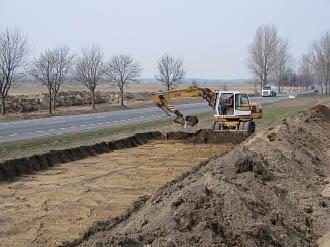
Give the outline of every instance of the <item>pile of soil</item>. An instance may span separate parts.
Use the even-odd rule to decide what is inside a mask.
[[[167,133],[165,137],[166,139],[183,140],[187,143],[202,144],[202,143],[225,144],[225,143],[238,144],[244,141],[247,137],[247,133],[242,131],[215,131],[208,129],[201,129],[197,131],[192,133],[180,131],[178,132],[171,132]]]
[[[330,108],[320,105],[286,119],[273,129],[261,132],[234,149],[224,156],[202,163],[196,168],[164,186],[150,198],[142,198],[123,214],[113,219],[98,222],[86,232],[84,236],[72,243],[66,243],[65,246],[203,246],[315,246],[318,238],[323,235],[329,222],[330,208],[330,198],[321,195],[324,188],[329,182],[325,176],[329,175],[330,121]]]

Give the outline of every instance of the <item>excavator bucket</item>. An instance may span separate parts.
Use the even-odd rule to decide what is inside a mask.
[[[191,127],[195,126],[198,122],[198,117],[193,115],[188,115],[186,116],[185,117],[185,126],[191,126]]]

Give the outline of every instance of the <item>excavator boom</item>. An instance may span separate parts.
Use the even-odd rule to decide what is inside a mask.
[[[155,92],[151,93],[151,97],[158,107],[162,109],[168,116],[171,116],[171,113],[175,114],[175,118],[174,121],[184,126],[193,126],[197,124],[198,120],[197,116],[189,115],[185,116],[178,110],[174,106],[169,103],[169,100],[173,98],[184,97],[201,97],[206,100],[211,108],[213,109],[215,105],[216,97],[216,93],[210,89],[206,88],[192,87],[184,89],[173,90],[165,92]]]

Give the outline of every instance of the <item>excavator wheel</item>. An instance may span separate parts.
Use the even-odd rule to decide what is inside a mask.
[[[250,121],[248,122],[247,131],[248,135],[250,135],[254,133],[255,133],[256,127],[256,125],[254,121]]]

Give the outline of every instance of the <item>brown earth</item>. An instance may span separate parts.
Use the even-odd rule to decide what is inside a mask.
[[[196,168],[164,186],[149,198],[143,198],[133,204],[129,210],[115,218],[98,222],[91,228],[87,230],[82,238],[65,246],[223,246],[317,246],[330,246],[330,190],[329,186],[330,162],[330,108],[319,105],[284,120],[274,128],[260,132],[222,157],[201,164]]]
[[[0,246],[56,246],[64,241],[76,239],[97,220],[116,216],[128,208],[130,204],[140,196],[152,194],[160,186],[180,175],[210,157],[222,155],[234,146],[230,143],[214,144],[190,144],[184,141],[172,140],[152,140],[152,138],[159,138],[158,134],[150,133],[136,138],[119,140],[105,144],[66,151],[62,151],[56,155],[55,151],[46,154],[45,158],[31,158],[31,166],[27,166],[29,160],[12,162],[12,166],[17,166],[13,171],[22,170],[13,176],[22,175],[23,165],[30,167],[39,166],[47,160],[52,164],[56,160],[78,159],[85,157],[80,154],[93,155],[104,152],[97,156],[52,167],[44,167],[45,171],[22,176],[13,182],[1,182],[0,187]],[[194,134],[181,133],[179,139],[183,139],[184,134],[194,138]],[[167,139],[172,139],[179,136],[172,132]],[[207,130],[196,133],[207,136]],[[199,143],[210,142],[201,138]],[[149,136],[151,140],[145,144]]]

